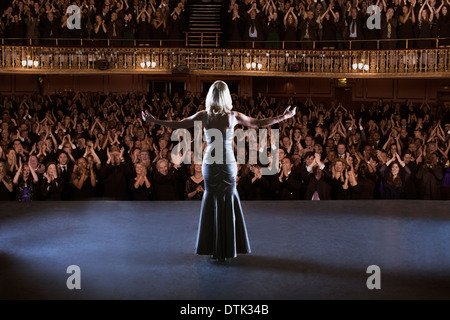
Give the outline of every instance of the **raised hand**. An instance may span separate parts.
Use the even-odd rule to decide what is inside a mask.
[[[291,118],[291,117],[295,116],[296,112],[296,107],[293,107],[295,108],[291,110],[291,106],[288,106],[285,111],[284,114],[285,116],[286,114],[287,118]]]
[[[109,148],[107,148],[107,164],[110,164],[111,162],[111,156]]]

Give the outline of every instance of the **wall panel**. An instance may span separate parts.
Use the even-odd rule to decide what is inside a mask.
[[[12,92],[13,90],[13,76],[11,75],[0,75],[0,92]]]
[[[366,98],[373,99],[380,99],[378,98],[387,99],[394,99],[395,84],[395,80],[391,79],[365,79],[365,86]]]
[[[22,92],[26,93],[30,92],[34,92],[38,91],[38,82],[37,80],[38,76],[36,75],[15,75],[12,80],[14,88],[14,92]]]
[[[407,99],[424,100],[427,98],[427,88],[429,81],[421,79],[402,79],[397,81],[397,99],[403,100]]]
[[[266,96],[285,97],[295,97],[301,100],[308,97],[314,98],[318,101],[331,101],[334,97],[335,87],[339,86],[336,79],[320,78],[301,78],[291,77],[287,78],[267,77],[224,76],[220,77],[205,75],[168,74],[155,76],[127,74],[128,75],[47,75],[43,84],[44,93],[52,93],[62,90],[121,93],[128,92],[146,92],[148,81],[186,81],[186,89],[193,92],[201,91],[203,82],[212,82],[219,79],[226,81],[239,81],[239,95],[246,95],[250,96],[259,92]],[[351,89],[353,100],[358,102],[373,101],[381,98],[385,100],[402,101],[409,99],[417,103],[426,100],[430,103],[436,102],[443,92],[450,92],[450,78],[434,79],[355,79],[349,78],[346,86]],[[17,94],[35,92],[39,90],[37,75],[15,75],[1,74],[0,79],[0,92]]]

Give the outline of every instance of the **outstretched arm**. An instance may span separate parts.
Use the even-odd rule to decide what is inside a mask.
[[[150,122],[155,123],[159,125],[177,129],[178,128],[184,128],[186,129],[194,127],[194,122],[197,121],[202,121],[206,112],[205,110],[202,110],[191,116],[183,119],[179,121],[167,120],[160,120],[156,119],[147,111],[142,111],[142,119],[147,122]]]
[[[296,109],[295,107],[292,111],[291,108],[290,110],[291,106],[287,107],[283,115],[281,115],[274,117],[262,119],[258,119],[247,116],[239,112],[235,112],[236,120],[237,120],[237,124],[242,125],[246,127],[252,128],[256,128],[270,126],[279,122],[286,120],[290,118],[296,114]]]

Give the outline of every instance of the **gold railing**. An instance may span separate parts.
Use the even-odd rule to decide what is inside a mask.
[[[250,49],[186,48],[119,47],[112,48],[47,47],[43,46],[14,46],[2,45],[1,50],[0,73],[37,73],[41,74],[60,73],[136,73],[157,74],[180,73],[226,75],[281,76],[344,77],[406,77],[441,77],[450,75],[450,49],[369,50],[314,50]]]
[[[0,38],[0,45],[12,45],[70,47],[136,47],[145,46],[168,47],[211,47],[211,42],[206,46],[206,39],[213,40],[213,46],[217,48],[225,47],[237,49],[240,48],[278,48],[282,49],[303,48],[313,49],[314,50],[332,46],[338,49],[385,49],[399,48],[412,49],[416,47],[425,45],[428,49],[447,47],[449,46],[450,38],[434,38],[391,39],[345,40],[288,41],[279,40],[265,41],[246,41],[226,40],[222,39],[222,32],[184,32],[184,39],[107,39],[71,38],[41,38],[37,39],[23,38]],[[195,40],[189,38],[195,36]]]

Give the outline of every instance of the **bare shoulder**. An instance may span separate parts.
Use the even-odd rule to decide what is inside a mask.
[[[202,111],[198,111],[193,117],[195,118],[192,120],[197,121],[202,121],[203,125],[206,123],[207,115],[207,111],[205,110],[200,110]]]
[[[193,120],[204,120],[207,112],[205,111],[207,110],[202,110],[195,113],[195,114],[191,116]]]
[[[234,116],[235,116],[236,120],[241,120],[243,115],[243,114],[237,111],[230,111],[233,112]]]

